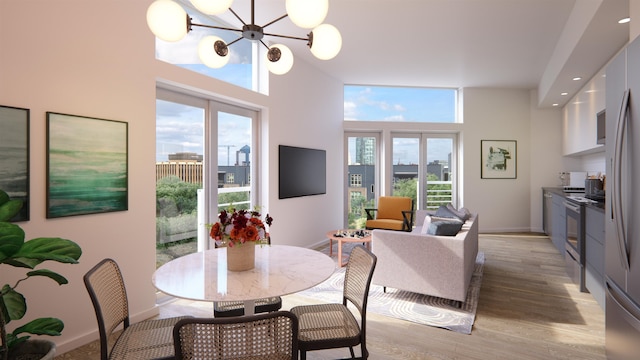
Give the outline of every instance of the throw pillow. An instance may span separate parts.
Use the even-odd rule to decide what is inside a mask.
[[[449,211],[456,215],[459,219],[463,221],[463,222],[469,219],[470,215],[471,214],[466,212],[469,210],[463,208],[459,210],[454,207],[451,203],[450,203],[446,205],[446,206]]]
[[[422,235],[427,234],[427,231],[431,222],[431,215],[426,215],[420,232]]]
[[[461,229],[463,225],[463,222],[456,220],[449,220],[447,221],[432,221],[429,226],[427,233],[431,235],[451,236],[455,236]]]
[[[437,210],[435,214],[435,216],[440,217],[455,219],[461,219],[445,205],[441,205]]]

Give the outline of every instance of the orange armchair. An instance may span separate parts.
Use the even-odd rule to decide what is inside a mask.
[[[365,208],[367,216],[366,229],[382,229],[404,231],[411,231],[413,226],[414,210],[414,201],[409,197],[380,196],[378,200],[378,208]]]

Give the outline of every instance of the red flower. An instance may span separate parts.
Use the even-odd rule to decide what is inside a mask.
[[[257,211],[237,210],[233,208],[226,210],[221,211],[218,217],[219,221],[212,225],[210,232],[210,237],[218,242],[225,243],[229,246],[243,243],[247,241],[260,242],[267,242],[269,235],[266,230],[265,223],[270,226],[273,220],[273,218],[267,214],[265,218],[264,223],[260,218],[261,214]]]

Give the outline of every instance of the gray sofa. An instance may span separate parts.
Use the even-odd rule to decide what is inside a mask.
[[[377,257],[377,264],[372,280],[373,284],[464,302],[474,269],[478,250],[478,215],[474,214],[465,222],[461,230],[454,236],[436,236],[421,233],[423,223],[428,212],[424,210],[416,211],[416,226],[412,232],[403,232],[387,230],[372,230],[372,251]]]

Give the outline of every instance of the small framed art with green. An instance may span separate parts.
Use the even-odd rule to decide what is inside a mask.
[[[515,179],[517,176],[517,142],[514,140],[481,140],[481,179]]]

